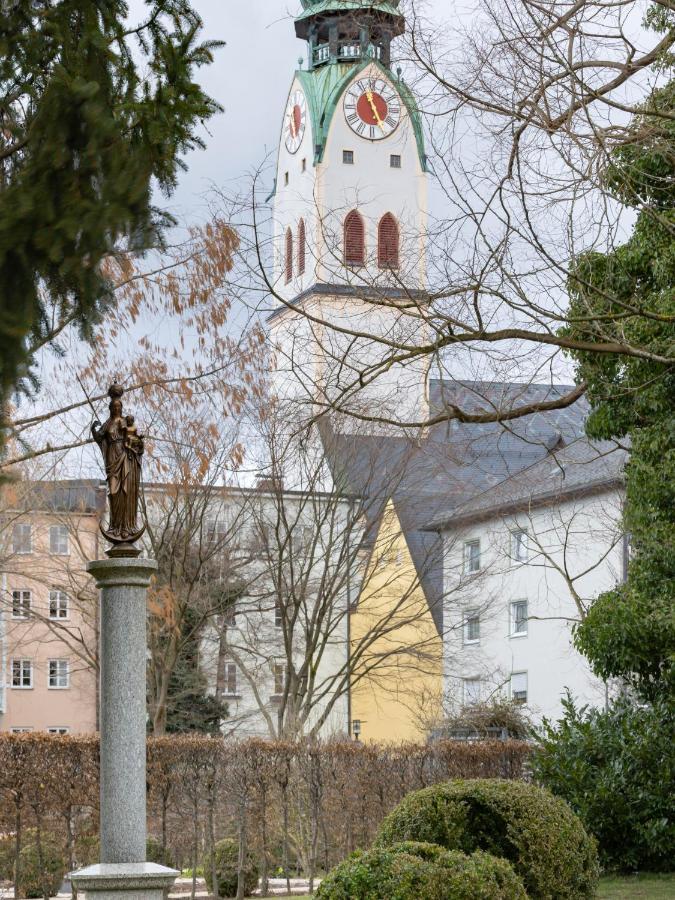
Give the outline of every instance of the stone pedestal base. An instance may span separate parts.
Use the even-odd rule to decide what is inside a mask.
[[[162,900],[180,872],[154,863],[144,863],[113,863],[93,865],[72,873],[70,877],[73,885],[78,892],[82,892],[87,900]]]

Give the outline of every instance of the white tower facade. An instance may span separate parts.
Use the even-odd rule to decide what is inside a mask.
[[[423,333],[420,316],[409,311],[424,302],[427,213],[426,161],[421,120],[410,90],[390,66],[390,41],[406,27],[395,0],[302,0],[304,11],[296,21],[296,34],[308,43],[308,67],[295,72],[283,117],[274,196],[274,285],[279,304],[268,320],[276,361],[276,387],[280,397],[307,404],[307,413],[330,408],[408,422],[426,417],[426,363],[416,361],[389,366],[392,347]],[[356,427],[357,419],[345,419],[343,427]]]

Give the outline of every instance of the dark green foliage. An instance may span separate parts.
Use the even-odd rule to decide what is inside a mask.
[[[228,716],[228,705],[207,693],[207,680],[199,664],[200,634],[197,625],[198,614],[189,606],[185,612],[184,628],[186,636],[181,645],[180,654],[170,677],[167,701],[167,716],[166,729],[167,733],[184,733],[197,732],[216,735],[221,734],[221,724]]]
[[[598,839],[602,862],[607,867],[627,871],[643,869],[666,871],[671,870],[675,854],[675,825],[672,814],[672,805],[675,794],[675,768],[672,748],[675,731],[675,712],[671,704],[663,699],[654,705],[636,705],[622,698],[605,711],[577,709],[568,698],[563,720],[554,725],[545,721],[539,752],[534,756],[533,769],[538,779],[553,792],[566,799]]]
[[[469,856],[457,851],[448,851],[434,844],[405,842],[387,847],[378,847],[366,852],[358,851],[332,871],[322,882],[317,892],[317,900],[526,900],[527,896],[520,879],[506,861],[479,851]]]
[[[625,531],[631,535],[632,553],[626,583],[599,597],[574,636],[579,650],[587,656],[595,672],[602,678],[619,677],[630,683],[642,698],[653,701],[659,695],[672,695],[675,684],[675,452],[675,367],[658,359],[576,351],[577,378],[588,383],[588,396],[594,408],[586,426],[590,437],[607,439],[631,437],[631,456],[626,471]],[[665,358],[673,358],[675,304],[675,83],[671,81],[667,86],[654,92],[632,124],[630,139],[614,152],[605,175],[606,185],[619,201],[639,211],[632,235],[626,243],[607,254],[593,252],[581,257],[570,283],[572,335],[591,341],[617,340]],[[662,31],[673,22],[673,14],[662,11],[652,17]]]
[[[48,890],[47,897],[56,895],[67,870],[67,865],[63,849],[52,841],[43,837],[41,842],[42,862],[41,866],[36,841],[29,843],[22,847],[19,860],[21,876],[21,889],[26,898],[42,898]]]
[[[446,848],[471,853],[479,849],[508,860],[522,880],[529,896],[535,898],[583,898],[594,896],[598,875],[597,856],[593,839],[588,836],[582,824],[565,802],[540,788],[520,782],[479,779],[439,784],[408,795],[383,821],[376,842],[379,847],[407,840],[418,840],[438,844]]]
[[[224,839],[216,843],[214,848],[218,881],[218,896],[226,898],[233,897],[237,894],[239,845],[235,840]],[[244,880],[245,894],[249,896],[257,886],[259,874],[257,862],[253,855],[247,851],[244,866]],[[203,864],[204,874],[209,891],[213,894],[212,871],[212,863],[210,857],[205,857]]]
[[[153,180],[166,195],[175,187],[182,154],[202,143],[196,130],[220,108],[194,81],[195,70],[211,62],[215,42],[198,43],[201,21],[187,0],[146,0],[145,21],[130,32],[126,0],[53,0],[49,3],[3,2],[0,20],[0,122],[4,139],[0,153],[0,405],[27,378],[31,352],[49,342],[64,324],[75,323],[84,336],[111,300],[110,287],[101,271],[100,262],[116,248],[142,249],[154,244],[170,218],[150,204]]]

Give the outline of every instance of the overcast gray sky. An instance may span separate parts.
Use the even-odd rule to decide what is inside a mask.
[[[183,220],[201,219],[205,214],[204,195],[212,183],[222,187],[238,180],[262,161],[269,152],[275,150],[278,142],[284,105],[298,57],[305,57],[306,44],[295,37],[292,17],[301,9],[300,0],[193,0],[193,6],[204,19],[204,38],[226,40],[227,46],[217,52],[215,64],[199,73],[200,82],[224,108],[224,112],[208,124],[207,150],[190,154],[186,159],[189,170],[182,175],[179,187],[168,205]],[[143,0],[132,0],[130,5],[133,17],[141,15]],[[448,0],[430,0],[430,9],[449,9]]]

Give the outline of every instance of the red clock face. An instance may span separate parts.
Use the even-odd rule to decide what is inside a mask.
[[[380,122],[386,120],[388,113],[388,104],[380,94],[373,92],[368,92],[361,95],[357,102],[356,111],[360,119],[369,126],[379,126]]]
[[[362,78],[351,85],[345,93],[344,102],[344,111],[346,120],[350,128],[359,136],[369,140],[378,140],[388,137],[399,125],[401,114],[401,101],[395,90],[387,80],[379,78]]]

